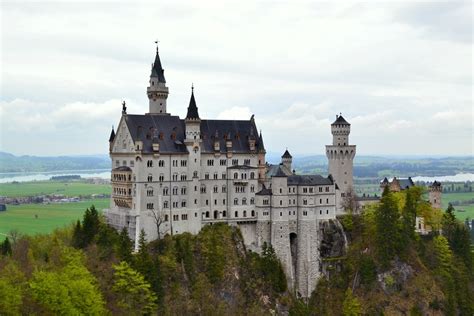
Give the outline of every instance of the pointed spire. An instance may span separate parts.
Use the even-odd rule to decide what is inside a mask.
[[[152,64],[152,68],[150,77],[154,77],[158,78],[158,82],[165,83],[166,83],[166,81],[164,75],[164,69],[162,68],[161,61],[159,56],[158,45],[158,41],[154,41],[157,45],[156,50],[156,54],[154,63]]]
[[[197,120],[199,120],[198,108],[197,107],[194,95],[194,87],[192,84],[192,92],[189,105],[188,107],[186,119]]]
[[[115,137],[115,134],[114,127],[112,124],[112,130],[109,138],[109,142],[113,142],[113,141]]]
[[[258,147],[259,151],[264,152],[265,152],[265,149],[263,139],[262,132],[260,129],[260,132],[258,140]]]
[[[291,154],[289,152],[287,148],[281,158],[292,158]]]

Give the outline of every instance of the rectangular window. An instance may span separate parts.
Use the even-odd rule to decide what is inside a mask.
[[[220,161],[220,165],[222,166],[226,166],[226,160],[225,159],[221,159]]]
[[[234,166],[238,165],[238,159],[232,159],[232,165]]]

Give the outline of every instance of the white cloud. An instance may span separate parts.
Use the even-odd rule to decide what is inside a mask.
[[[160,3],[112,3],[103,1],[79,3],[2,2],[1,97],[2,141],[1,150],[35,154],[66,153],[104,153],[110,125],[119,122],[121,98],[129,100],[129,113],[146,113],[147,107],[146,86],[154,53],[153,41],[158,37],[165,74],[170,91],[168,107],[170,113],[185,116],[193,81],[200,115],[206,118],[233,118],[246,119],[255,114],[258,127],[262,129],[269,151],[279,151],[287,147],[294,153],[321,153],[331,138],[329,125],[337,112],[342,112],[352,123],[352,142],[359,144],[359,153],[390,154],[468,154],[472,152],[472,45],[468,35],[472,33],[472,11],[466,3],[441,4],[429,1],[423,4],[406,1],[332,2],[278,2],[258,1],[246,6],[240,1],[212,1]]]

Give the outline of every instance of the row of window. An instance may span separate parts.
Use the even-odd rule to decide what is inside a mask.
[[[131,181],[131,174],[125,175],[127,174],[114,174],[116,173],[112,174],[112,180],[115,181]]]
[[[172,160],[172,166],[175,167],[181,166],[182,167],[186,167],[187,165],[187,160]],[[225,159],[220,159],[219,162],[220,166],[226,166],[227,164],[227,160]],[[207,166],[214,166],[214,160],[212,159],[208,159],[207,162]],[[154,164],[153,160],[147,160],[147,167],[151,167],[150,168],[154,166]],[[158,163],[158,167],[164,167],[165,165],[165,160],[159,160]],[[237,166],[240,160],[236,159],[232,159],[232,166]],[[250,165],[250,159],[244,159],[244,165]],[[134,167],[134,161],[130,159],[129,163],[130,167]],[[116,159],[115,164],[116,162],[116,167],[120,167],[120,161]],[[123,159],[122,164],[123,166],[127,166],[127,161]]]
[[[131,194],[131,189],[120,188],[114,187],[113,190],[114,195],[130,196]]]

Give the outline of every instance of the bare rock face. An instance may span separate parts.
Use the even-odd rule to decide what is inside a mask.
[[[395,259],[392,263],[392,268],[385,272],[377,274],[377,280],[380,286],[386,294],[391,294],[401,290],[406,282],[413,274],[413,268],[409,265],[405,263]]]
[[[320,241],[319,253],[320,251],[320,271],[326,278],[330,278],[332,272],[336,272],[341,271],[342,267],[341,259],[346,255],[347,247],[347,239],[342,226],[338,220],[320,221],[319,231]]]
[[[338,220],[328,220],[320,223],[320,234],[321,238],[320,251],[320,258],[335,258],[344,256],[346,253],[347,244],[347,240],[343,229],[341,225]]]

